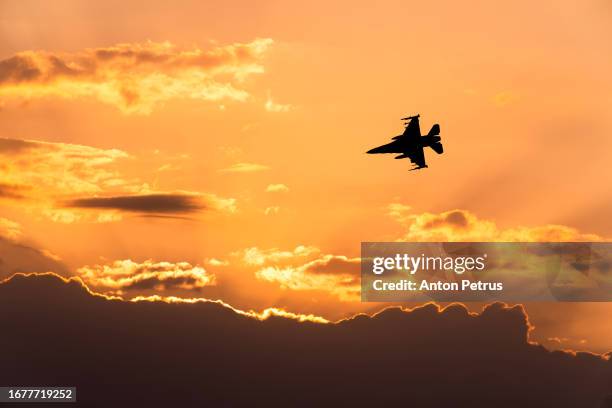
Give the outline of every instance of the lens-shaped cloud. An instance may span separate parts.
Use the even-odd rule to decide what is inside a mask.
[[[235,211],[235,199],[224,199],[212,194],[208,194],[186,193],[180,192],[178,193],[160,193],[137,195],[124,195],[104,197],[99,197],[79,198],[66,201],[63,205],[68,208],[94,209],[101,210],[114,210],[122,212],[129,212],[149,214],[186,214],[193,213],[205,210],[224,210],[232,212]]]

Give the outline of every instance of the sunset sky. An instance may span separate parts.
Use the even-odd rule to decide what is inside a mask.
[[[65,276],[79,276],[94,291],[130,298],[151,295],[220,299],[240,309],[261,311],[269,306],[335,320],[362,311],[375,312],[385,305],[359,303],[359,253],[361,241],[544,241],[609,240],[612,236],[612,156],[612,43],[612,5],[606,0],[526,2],[383,1],[369,4],[356,2],[138,1],[0,1],[0,279],[17,272],[55,272]],[[533,304],[526,308],[543,341],[598,351],[610,349],[612,328],[607,304]],[[410,173],[407,161],[364,154],[402,131],[400,117],[420,113],[422,132],[439,122],[445,154],[426,153],[430,168]]]

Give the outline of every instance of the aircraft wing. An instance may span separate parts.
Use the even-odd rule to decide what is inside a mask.
[[[413,117],[408,124],[405,129],[402,135],[398,138],[410,144],[415,143],[421,137],[420,126],[418,117]]]
[[[427,167],[426,165],[424,153],[422,146],[421,148],[415,150],[415,151],[408,154],[406,155],[410,158],[411,162],[417,166],[418,167],[414,169]]]

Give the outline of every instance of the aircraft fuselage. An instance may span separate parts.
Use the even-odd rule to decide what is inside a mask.
[[[399,153],[405,153],[413,151],[426,147],[430,147],[441,140],[441,137],[436,135],[431,136],[427,135],[428,136],[423,136],[417,139],[416,144],[409,145],[400,139],[394,141],[385,145],[380,146],[370,150],[366,153],[371,154]]]

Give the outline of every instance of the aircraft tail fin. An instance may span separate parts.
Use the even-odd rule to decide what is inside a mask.
[[[439,135],[440,133],[440,128],[439,124],[434,124],[428,134],[428,136],[432,136]]]
[[[438,154],[442,154],[443,152],[443,147],[442,143],[438,142],[434,143],[429,146]]]

